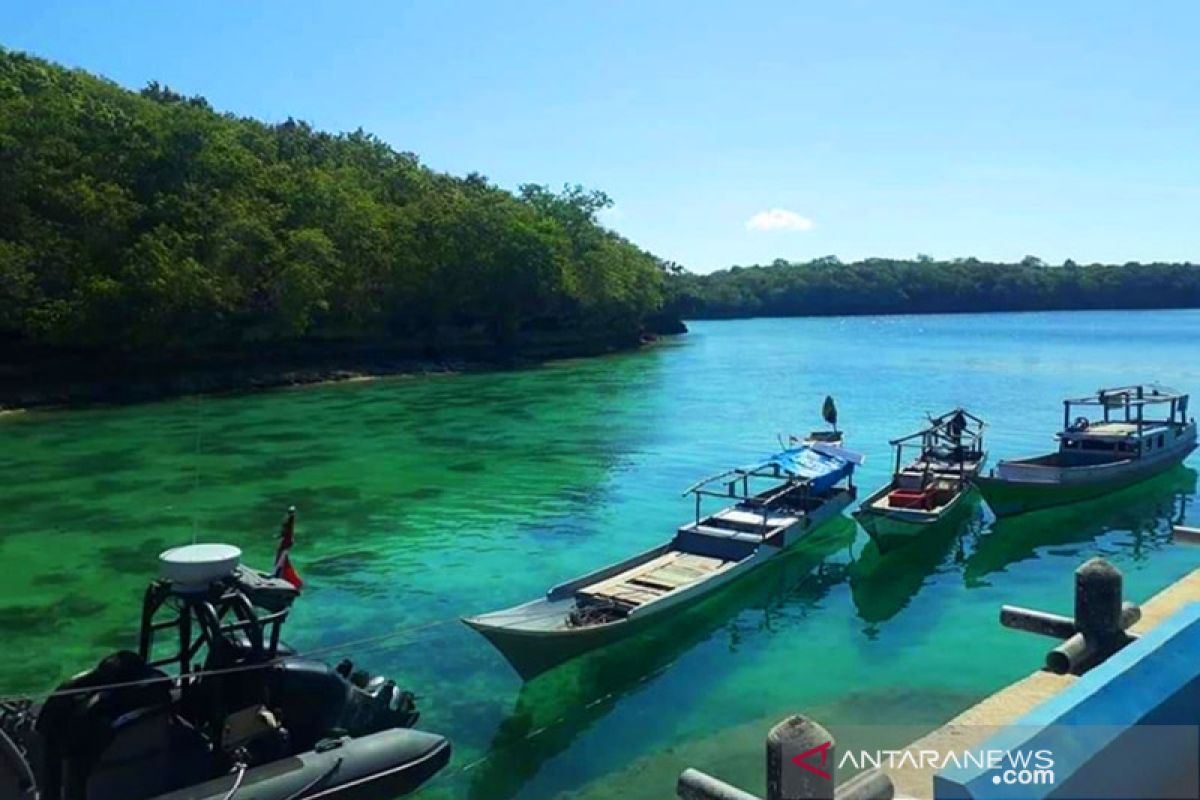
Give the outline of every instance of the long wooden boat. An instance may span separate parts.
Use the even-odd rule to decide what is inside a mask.
[[[983,442],[984,421],[960,408],[929,419],[929,425],[921,430],[890,442],[895,451],[895,466],[891,480],[865,500],[854,515],[875,542],[881,553],[889,552],[939,528],[961,521],[965,497],[972,491],[971,482],[978,474],[986,458]],[[906,463],[903,454],[917,450],[915,458]]]
[[[997,516],[1008,516],[1040,508],[1070,503],[1097,497],[1151,477],[1183,461],[1196,447],[1196,420],[1187,418],[1188,395],[1156,385],[1137,385],[1103,389],[1088,397],[1064,400],[1063,429],[1057,435],[1059,446],[1056,452],[1027,458],[1000,461],[992,474],[975,480],[989,506]],[[1092,409],[1092,415],[1073,416],[1073,409]]]
[[[680,527],[669,541],[632,557],[551,588],[544,597],[510,608],[463,620],[491,642],[524,679],[529,679],[567,660],[626,637],[670,612],[708,595],[746,575],[839,514],[854,500],[853,471],[863,458],[834,444],[809,439],[747,467],[732,469],[695,484],[686,491],[696,498],[696,519]],[[702,515],[702,500],[713,497],[731,499],[735,502],[711,515]]]

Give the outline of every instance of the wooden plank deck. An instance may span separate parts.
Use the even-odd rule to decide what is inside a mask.
[[[672,551],[617,575],[579,589],[578,594],[595,599],[612,600],[636,607],[729,568],[734,562],[688,553]]]

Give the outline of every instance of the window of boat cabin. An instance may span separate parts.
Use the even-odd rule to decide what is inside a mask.
[[[1159,434],[1157,438],[1157,447],[1161,449],[1164,446],[1165,438],[1164,434]]]

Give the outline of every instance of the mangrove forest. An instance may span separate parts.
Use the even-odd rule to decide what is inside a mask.
[[[1200,266],[1190,263],[1077,264],[1069,260],[1061,265],[1050,265],[1031,255],[1016,263],[994,263],[971,258],[939,261],[923,255],[911,260],[873,258],[845,264],[833,256],[802,262],[777,261],[767,266],[736,267],[700,276],[675,269],[670,286],[672,311],[686,318],[735,318],[759,316],[799,316],[1107,309],[1140,309],[1200,307]]]

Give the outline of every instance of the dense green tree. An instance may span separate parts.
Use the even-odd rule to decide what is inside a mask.
[[[770,266],[735,267],[705,275],[684,274],[671,277],[668,287],[669,310],[687,318],[853,314],[1009,311],[1106,308],[1129,309],[1200,306],[1200,266],[1189,263],[1169,263],[1080,266],[1069,260],[1061,268],[1051,267],[1031,255],[1017,263],[992,263],[970,258],[941,261],[919,256],[913,261],[874,258],[845,265],[827,256],[807,263],[774,262]]]
[[[549,327],[591,340],[636,340],[644,319],[662,306],[664,269],[659,260],[597,223],[596,213],[612,203],[605,194],[570,185],[560,192],[529,184],[514,196],[475,172],[461,179],[433,171],[363,131],[333,136],[294,119],[273,125],[216,113],[203,98],[189,98],[155,82],[136,94],[98,78],[0,48],[0,339],[9,343],[147,355],[316,340],[414,340],[435,346],[473,331],[500,346],[515,346],[526,331]]]

